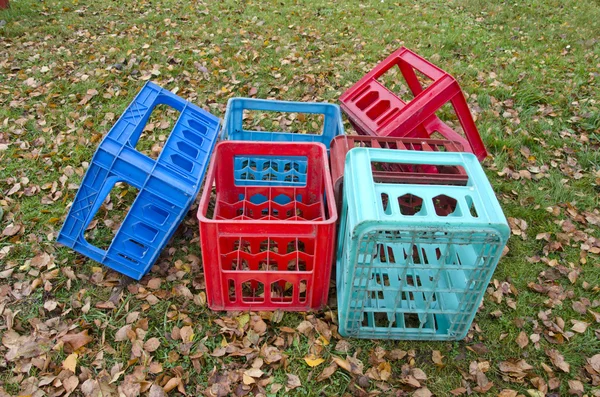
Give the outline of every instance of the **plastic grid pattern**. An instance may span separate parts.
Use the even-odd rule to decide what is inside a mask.
[[[388,137],[400,137],[405,136],[427,138],[438,132],[448,140],[460,142],[466,150],[473,153],[481,160],[487,156],[487,152],[476,127],[461,88],[452,76],[408,49],[401,47],[378,65],[344,93],[340,98],[341,107],[356,130],[361,134]],[[414,97],[411,101],[405,102],[377,80],[396,65],[398,67]],[[464,137],[436,116],[436,112],[447,103],[451,103],[464,132]],[[414,71],[417,71],[433,81],[429,86],[424,87]]]
[[[297,102],[248,98],[232,98],[228,101],[221,139],[253,141],[288,142],[319,142],[324,144],[329,152],[330,142],[336,135],[345,134],[339,106],[335,104],[323,103]],[[307,134],[292,132],[244,130],[243,125],[244,110],[305,114],[320,114],[324,116],[322,128],[319,134]],[[234,165],[235,169],[240,175],[247,171],[248,164],[257,164],[257,171],[268,171],[263,174],[254,176],[264,181],[264,185],[285,183],[287,185],[305,184],[304,170],[307,166],[298,159],[291,164],[286,157],[274,157],[267,159],[237,157]],[[247,177],[252,175],[246,172]],[[290,172],[289,166],[293,167]]]
[[[337,218],[325,146],[319,143],[278,143],[235,141],[223,141],[217,145],[215,154],[208,172],[206,185],[215,187],[203,191],[198,212],[208,304],[213,310],[299,310],[319,309],[327,303],[328,290],[335,245],[335,225]],[[237,179],[237,171],[232,167],[237,157],[268,158],[272,156],[306,159],[306,183],[293,185],[263,185],[260,180],[253,181]],[[205,249],[216,245],[217,249]]]
[[[343,135],[333,139],[331,143],[330,163],[338,213],[341,209],[343,194],[343,186],[344,168],[347,152],[356,147],[363,147],[402,150],[446,152],[462,152],[463,148],[460,143],[451,141],[421,138],[389,138],[359,135]],[[461,167],[445,166],[391,164],[380,164],[380,167],[372,167],[375,181],[381,182],[386,181],[401,183],[456,185],[465,185],[468,179],[465,171]]]
[[[459,340],[466,336],[487,286],[508,239],[509,228],[500,206],[484,173],[475,156],[465,153],[444,153],[355,148],[348,153],[346,161],[346,179],[344,183],[344,200],[338,237],[337,266],[337,288],[340,335],[363,338],[428,340]],[[407,164],[429,164],[464,167],[469,179],[465,186],[444,186],[443,191],[436,185],[376,183],[369,163],[380,161]],[[405,208],[406,195],[422,198],[419,207]],[[440,204],[444,204],[453,200],[452,208],[439,208]],[[441,195],[452,200],[439,201]]]
[[[198,192],[211,154],[218,136],[220,120],[216,117],[149,81],[141,90],[100,144],[85,175],[56,241],[98,262],[128,276],[139,280],[151,267],[187,212]],[[116,182],[126,182],[140,191],[108,248],[104,250],[89,243],[83,234]],[[158,158],[154,160],[137,151],[135,147],[154,108],[161,103],[179,111],[180,115]]]

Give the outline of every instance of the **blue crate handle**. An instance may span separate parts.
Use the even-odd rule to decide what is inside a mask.
[[[220,119],[153,83],[148,82],[137,95],[101,142],[85,175],[57,239],[58,242],[115,270],[138,280],[149,270],[187,212],[198,192],[219,132]],[[90,244],[85,238],[84,232],[117,182],[126,182],[140,191],[107,250]],[[135,147],[154,108],[162,103],[179,111],[180,115],[158,158],[154,160],[137,151]]]
[[[220,139],[243,140],[274,141],[307,142],[321,142],[329,149],[330,142],[336,136],[344,133],[343,123],[339,106],[335,104],[310,102],[296,102],[276,100],[268,100],[238,97],[229,99]],[[251,131],[243,129],[243,110],[250,110],[297,113],[318,114],[324,114],[324,122],[322,134],[303,134],[274,131]]]

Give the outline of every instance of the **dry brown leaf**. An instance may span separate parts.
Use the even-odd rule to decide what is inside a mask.
[[[335,364],[336,364],[341,368],[349,372],[351,372],[351,365],[348,361],[336,356],[332,356],[332,359]]]
[[[600,354],[596,354],[590,358],[586,358],[588,359],[586,360],[593,370],[600,374]]]
[[[435,350],[433,351],[432,352],[432,360],[434,364],[438,367],[442,368],[446,366],[445,365],[443,361],[444,356],[442,355],[440,351],[436,350]]]
[[[528,389],[527,392],[528,393],[530,397],[545,397],[546,395],[545,393],[539,390],[535,389]]]
[[[581,396],[583,394],[584,390],[584,386],[582,382],[578,380],[568,380],[569,390],[569,394]]]
[[[166,397],[167,395],[163,388],[156,384],[152,384],[152,385],[150,388],[148,397]]]
[[[416,379],[419,381],[423,381],[427,380],[427,376],[424,371],[419,368],[415,368],[411,369],[411,375],[413,375],[415,379]]]
[[[122,327],[116,332],[114,341],[115,340],[117,342],[124,341],[129,339],[129,332],[132,328],[132,324],[128,324]]]
[[[176,388],[181,384],[182,380],[182,379],[178,377],[174,377],[170,379],[163,387],[165,393],[169,393],[172,390]]]
[[[510,389],[504,389],[499,392],[498,397],[516,397],[518,394],[518,392],[514,390]]]
[[[158,338],[154,337],[149,339],[144,343],[143,348],[148,352],[153,352],[157,350],[160,345],[160,341]]]
[[[251,377],[256,378],[260,378],[264,373],[263,371],[258,368],[252,368],[247,370],[243,373]]]
[[[72,393],[77,387],[79,384],[79,380],[77,376],[73,375],[63,380],[63,386],[68,394]]]
[[[529,343],[529,339],[527,335],[524,331],[521,331],[516,339],[516,343],[518,344],[521,349],[525,348],[528,344]]]
[[[338,367],[338,365],[334,362],[333,361],[330,365],[323,369],[324,370],[320,373],[316,379],[318,383],[319,382],[320,382],[327,379],[333,375],[336,371]]]
[[[585,333],[585,332],[590,324],[589,323],[577,320],[571,320],[573,327],[571,328],[574,332],[581,333]]]
[[[76,334],[68,334],[61,337],[60,339],[64,344],[68,351],[72,352],[77,350],[94,340],[95,339],[88,335],[88,330],[83,331]]]
[[[414,397],[429,397],[433,396],[433,395],[430,390],[426,387],[424,387],[415,391],[412,395]]]
[[[250,376],[245,373],[242,376],[242,382],[246,385],[250,385],[256,383],[256,380]]]
[[[76,371],[77,362],[78,354],[76,353],[71,353],[62,363],[62,367],[66,370],[68,370],[75,374]]]
[[[564,372],[569,373],[570,371],[570,366],[564,359],[564,357],[558,350],[554,349],[547,349],[546,354],[550,359],[554,366]]]
[[[180,335],[183,342],[184,343],[188,343],[192,342],[194,335],[193,328],[190,326],[185,326],[180,329]]]
[[[600,323],[600,313],[595,312],[591,310],[588,310],[589,313],[593,316],[596,323]]]
[[[287,381],[286,386],[287,390],[294,389],[301,386],[301,382],[298,376],[293,374],[286,374],[287,376]]]

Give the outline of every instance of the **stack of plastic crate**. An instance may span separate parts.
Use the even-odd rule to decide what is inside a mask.
[[[218,144],[205,186],[214,186],[214,194],[208,189],[204,189],[198,214],[199,219],[208,302],[211,308],[221,310],[300,310],[319,309],[326,305],[335,247],[335,228],[337,216],[328,161],[329,144],[333,137],[343,133],[340,109],[337,105],[322,103],[308,103],[242,98],[229,99],[221,138],[229,140]],[[323,124],[316,133],[248,130],[244,128],[244,116],[246,111],[267,112],[322,115]],[[205,248],[212,244],[216,247],[211,250]]]
[[[214,186],[214,192],[209,188],[204,189],[198,211],[208,306],[216,310],[301,310],[318,309],[326,305],[335,246],[335,226],[337,217],[325,145],[318,143],[287,143],[236,141],[225,141],[218,144],[207,176],[206,187]],[[254,159],[262,159],[259,167]],[[241,164],[243,169],[234,168],[236,164]]]
[[[337,137],[332,144],[331,163],[337,202],[341,210],[337,257],[337,288],[340,331],[341,335],[369,338],[431,340],[451,340],[465,338],[508,238],[509,228],[498,202],[478,160],[485,158],[487,154],[460,88],[454,78],[406,48],[400,48],[344,93],[340,99],[342,108],[361,137]],[[403,99],[384,84],[384,74],[395,71],[404,79],[412,99]],[[443,106],[449,102],[459,121],[454,125],[441,121]],[[439,134],[443,139],[433,139]]]

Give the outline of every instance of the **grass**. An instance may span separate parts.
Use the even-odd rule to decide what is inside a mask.
[[[514,342],[521,322],[528,335],[540,330],[539,311],[551,310],[550,318],[577,319],[592,322],[592,318],[572,311],[571,302],[584,296],[593,301],[600,298],[597,290],[583,288],[584,281],[596,287],[600,274],[597,255],[589,254],[586,265],[579,265],[580,242],[563,243],[563,250],[548,255],[564,266],[583,269],[574,285],[564,277],[554,281],[575,295],[552,308],[547,297],[527,288],[548,265],[528,262],[527,257],[542,256],[545,242],[534,237],[542,232],[560,233],[569,206],[581,213],[598,208],[600,97],[599,77],[600,61],[600,4],[558,0],[538,0],[529,2],[464,0],[416,3],[395,1],[366,2],[288,1],[200,2],[11,1],[12,9],[0,12],[6,23],[0,30],[0,141],[9,144],[0,154],[0,192],[6,194],[16,182],[41,189],[30,196],[21,192],[0,198],[5,213],[1,222],[2,230],[11,223],[23,224],[24,230],[14,237],[0,236],[0,248],[12,248],[2,260],[6,266],[20,266],[41,251],[53,253],[60,268],[68,266],[88,278],[97,264],[53,243],[74,191],[67,184],[78,184],[98,142],[114,122],[107,114],[119,115],[148,77],[222,118],[228,97],[245,96],[255,87],[257,97],[290,100],[336,101],[343,91],[401,44],[409,47],[456,76],[476,112],[478,128],[492,156],[483,163],[507,216],[527,221],[526,240],[514,235],[493,279],[510,282],[518,292],[514,310],[487,297],[476,321],[480,329],[469,342],[440,343],[351,340],[351,354],[357,353],[366,365],[373,348],[416,350],[415,362],[430,378],[425,384],[439,396],[461,386],[460,371],[468,372],[470,361],[489,360],[493,368],[486,374],[494,384],[491,395],[509,387],[524,393],[533,386],[505,381],[496,366],[503,360],[523,358],[535,367],[533,373],[548,379],[539,363],[551,365],[543,350],[557,347],[571,365],[570,374],[556,373],[561,379],[560,396],[568,393],[567,379],[580,378],[585,359],[600,350],[593,326],[562,345],[552,345],[542,337],[539,350],[531,344],[522,350]],[[130,305],[110,312],[94,306],[110,297],[112,287],[80,278],[69,280],[60,272],[48,292],[39,287],[26,298],[10,302],[16,321],[27,331],[29,320],[52,318],[42,307],[50,297],[71,310],[62,319],[89,324],[97,343],[104,333],[108,342],[125,322],[127,311],[142,311],[149,321],[148,335],[160,338],[162,343],[153,356],[167,368],[182,367],[189,375],[188,392],[207,387],[209,370],[244,363],[244,359],[204,357],[203,371],[197,373],[188,357],[169,364],[168,355],[180,346],[165,335],[186,322],[168,314],[178,313],[203,330],[194,338],[192,352],[204,335],[217,336],[216,314],[171,293],[176,279],[161,284],[163,299],[153,307],[124,288],[121,303]],[[296,344],[286,350],[289,366],[271,370],[276,382],[286,383],[286,373],[298,374],[304,385],[294,390],[297,395],[350,394],[351,377],[341,369],[321,384],[314,381],[321,369],[306,366],[302,358],[309,351],[311,340],[301,335]],[[190,253],[200,257],[196,224],[190,217],[168,245],[177,253],[159,258],[160,268],[171,268]],[[106,354],[102,367],[91,366],[89,357],[83,363],[97,373],[130,358],[130,344],[116,344],[116,354]],[[516,171],[547,166],[540,181],[498,175],[506,168]],[[14,374],[7,370],[0,377],[4,389],[12,395],[20,390]],[[142,148],[148,151],[169,131],[158,127],[148,133]],[[296,327],[305,315],[286,312],[280,325]],[[37,276],[17,270],[7,282],[12,286]],[[432,365],[431,350],[441,350],[447,364],[443,369]],[[476,354],[465,347],[480,341],[488,347],[488,353]],[[600,238],[594,226],[576,222],[579,229]],[[91,309],[83,316],[76,306],[89,297]],[[339,353],[334,343],[324,348],[324,358]],[[99,91],[86,104],[80,104],[89,89]],[[546,208],[559,205],[561,214],[552,217]],[[182,278],[189,282],[200,275],[196,269]],[[205,344],[211,351],[218,343],[210,336]],[[174,116],[168,113],[155,119],[172,122]],[[56,197],[51,186],[55,181],[62,196]],[[499,309],[503,313],[498,319],[491,314]],[[574,180],[574,171],[579,171],[583,177]]]

